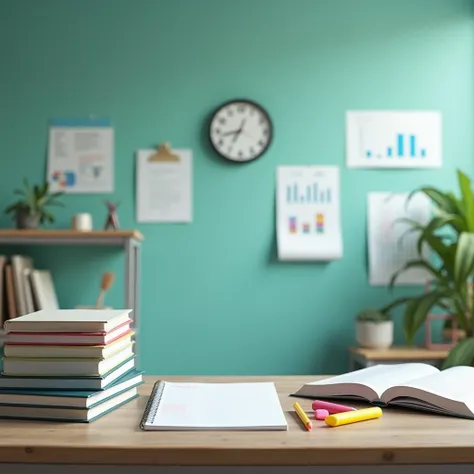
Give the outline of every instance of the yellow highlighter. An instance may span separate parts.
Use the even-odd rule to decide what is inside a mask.
[[[363,421],[380,418],[382,416],[382,412],[381,408],[377,407],[373,407],[371,408],[363,409],[345,412],[331,415],[325,418],[325,423],[331,427],[335,427],[358,422]]]

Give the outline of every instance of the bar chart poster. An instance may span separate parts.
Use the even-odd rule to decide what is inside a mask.
[[[346,118],[346,163],[349,168],[437,168],[442,167],[442,117],[440,112],[432,111],[348,111]]]
[[[339,168],[334,166],[282,166],[277,169],[277,214],[276,219],[278,255],[280,260],[329,260],[341,258],[343,249],[340,216],[340,195]]]

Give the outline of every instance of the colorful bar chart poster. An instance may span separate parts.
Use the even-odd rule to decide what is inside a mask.
[[[335,166],[283,166],[277,168],[277,233],[278,255],[280,260],[308,261],[317,260],[331,260],[341,258],[343,253],[343,248],[340,217],[340,197],[339,168]]]
[[[348,111],[346,117],[346,165],[350,168],[440,168],[442,164],[442,117],[440,112],[434,111]]]
[[[409,260],[416,260],[420,258],[417,248],[418,233],[408,232],[408,225],[401,221],[402,218],[409,218],[424,225],[429,221],[431,213],[431,206],[429,201],[423,194],[415,195],[407,202],[408,194],[400,193],[395,194],[379,192],[368,193],[368,244],[369,266],[369,283],[374,286],[389,284],[393,274],[404,266]],[[416,285],[425,284],[429,277],[428,273],[422,269],[415,268],[402,273],[396,283],[398,285]],[[425,260],[429,260],[430,256],[426,247],[423,251]]]

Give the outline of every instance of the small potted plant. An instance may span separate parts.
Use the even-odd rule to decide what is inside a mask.
[[[60,192],[49,193],[49,183],[47,182],[41,185],[30,186],[26,178],[24,180],[24,185],[23,189],[16,189],[15,194],[21,196],[18,200],[5,209],[5,214],[13,214],[18,229],[36,229],[45,222],[53,223],[55,218],[47,208],[54,205],[59,206],[64,205],[57,199],[64,193]]]
[[[363,347],[377,349],[389,348],[393,343],[393,322],[389,313],[374,309],[369,308],[362,311],[357,315],[356,322],[356,336],[358,344]]]

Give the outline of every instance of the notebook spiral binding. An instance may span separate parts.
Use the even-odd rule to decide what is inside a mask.
[[[165,386],[165,382],[161,381],[157,381],[154,386],[151,394],[148,400],[140,425],[142,430],[147,423],[152,423],[155,417],[159,407]]]

